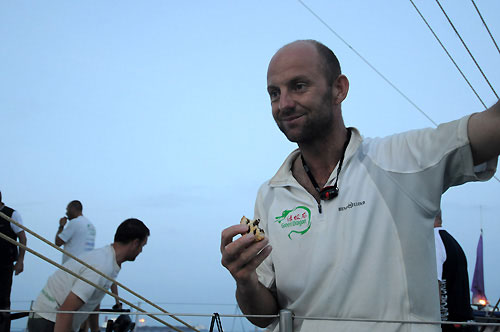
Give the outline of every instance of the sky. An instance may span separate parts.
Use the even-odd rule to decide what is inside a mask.
[[[272,119],[266,87],[266,71],[270,58],[282,45],[298,39],[317,39],[335,51],[350,82],[349,94],[342,107],[346,125],[358,128],[365,137],[383,136],[434,125],[385,82],[298,1],[57,1],[0,1],[0,137],[1,147],[0,188],[5,203],[19,211],[27,228],[52,241],[68,201],[78,199],[84,204],[84,213],[97,227],[96,247],[111,243],[117,225],[128,217],[140,218],[151,230],[150,241],[136,261],[124,264],[118,280],[171,312],[236,313],[235,282],[220,263],[220,233],[226,227],[238,223],[242,215],[252,216],[257,188],[274,174],[286,157],[296,146],[285,139]],[[408,1],[335,1],[303,0],[305,4],[438,123],[447,122],[484,109]],[[470,279],[474,268],[476,245],[483,225],[486,294],[492,303],[500,297],[498,254],[500,227],[500,182],[494,179],[484,183],[472,183],[449,189],[442,197],[443,224],[461,244],[468,258]],[[500,57],[470,1],[442,0],[443,5],[493,86],[500,90]],[[416,0],[417,5],[488,106],[497,101],[435,2]],[[12,294],[13,308],[27,308],[56,268],[27,253],[24,273],[14,278]],[[475,1],[495,38],[500,39],[500,2],[493,0]],[[28,246],[59,262],[61,253],[28,235]],[[223,318],[223,326],[236,330],[250,327],[247,322]],[[210,318],[188,318],[188,322],[209,326]],[[123,291],[126,299],[139,301]],[[108,296],[103,303],[113,303]]]

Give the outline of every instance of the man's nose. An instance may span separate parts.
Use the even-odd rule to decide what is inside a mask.
[[[295,106],[295,102],[290,94],[286,91],[282,91],[280,95],[279,105],[279,109],[282,110],[284,110],[292,108]]]

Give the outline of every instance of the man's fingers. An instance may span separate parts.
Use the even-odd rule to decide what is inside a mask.
[[[247,264],[247,268],[251,270],[255,270],[270,254],[272,250],[272,246],[268,245],[259,252],[257,256],[256,256]]]
[[[246,234],[238,239],[230,243],[223,248],[222,252],[223,256],[227,256],[227,258],[236,257],[242,256],[244,260],[250,259],[254,256],[268,243],[268,239],[266,238],[260,242],[256,242],[253,234]]]
[[[246,261],[244,265],[236,267],[233,269],[229,269],[229,270],[237,282],[244,280],[249,280],[253,274],[255,275],[257,267],[268,257],[272,250],[271,246],[267,246],[261,250],[257,255],[253,256],[250,260]]]
[[[223,252],[221,263],[232,273],[230,274],[236,275],[238,271],[248,265],[268,243],[268,239],[265,239],[259,242],[255,242],[253,235],[246,235],[241,238],[226,246],[225,250]]]
[[[242,235],[246,233],[248,229],[248,227],[249,226],[237,224],[239,225],[234,225],[223,230],[221,234],[221,249],[220,247],[221,253],[222,253],[225,247],[233,241],[234,236],[240,234]]]

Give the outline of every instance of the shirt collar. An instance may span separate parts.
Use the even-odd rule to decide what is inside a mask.
[[[271,179],[268,184],[273,187],[282,186],[288,186],[294,184],[298,184],[292,174],[292,166],[294,162],[300,155],[300,151],[298,148],[291,152],[277,172]],[[350,141],[346,150],[342,169],[341,173],[345,170],[353,156],[362,142],[362,138],[358,130],[354,127],[350,127],[352,133]],[[327,183],[327,184],[331,182],[335,179],[336,175],[336,170],[338,166],[338,162],[337,165],[331,174]]]

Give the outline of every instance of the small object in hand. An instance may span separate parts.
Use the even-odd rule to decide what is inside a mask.
[[[256,241],[260,241],[264,239],[265,238],[264,234],[265,234],[263,229],[259,228],[258,225],[260,221],[260,219],[252,220],[249,219],[244,216],[241,219],[240,224],[247,225],[248,229],[247,233],[253,233]]]

